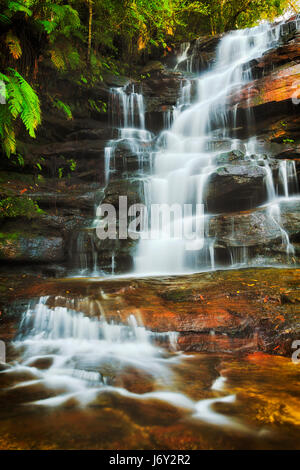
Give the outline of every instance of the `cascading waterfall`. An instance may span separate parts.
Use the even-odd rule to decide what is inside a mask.
[[[290,196],[299,192],[299,187],[298,183],[296,170],[295,161],[289,160],[282,160],[279,165],[279,180],[281,184],[283,192],[284,197],[288,198]]]
[[[110,141],[104,151],[104,159],[105,167],[104,171],[105,177],[105,186],[109,183],[111,172],[116,171],[116,152],[120,147],[128,151],[133,155],[138,157],[140,171],[143,167],[145,148],[147,149],[152,139],[151,133],[145,129],[145,111],[143,95],[135,91],[135,86],[130,84],[123,87],[111,88],[110,93],[110,107],[112,118],[112,127],[117,130],[118,137]],[[126,168],[126,157],[123,163]]]
[[[255,252],[239,239],[235,231],[230,235],[229,243],[220,242],[212,226],[220,211],[210,210],[210,193],[214,185],[211,181],[225,164],[230,167],[237,164],[237,171],[242,167],[259,168],[264,170],[264,182],[266,223],[277,230],[286,254],[287,263],[292,260],[293,248],[288,232],[283,228],[280,207],[281,200],[287,200],[299,194],[295,161],[283,160],[276,165],[272,159],[265,156],[264,149],[254,136],[247,141],[239,140],[236,135],[238,112],[238,104],[231,105],[230,97],[246,87],[253,78],[250,63],[278,43],[280,27],[263,24],[258,27],[229,33],[220,40],[214,66],[198,77],[189,75],[182,78],[177,104],[163,113],[164,129],[157,138],[145,128],[145,107],[142,88],[137,92],[136,86],[130,83],[123,87],[110,89],[110,109],[114,138],[108,142],[104,152],[104,188],[108,187],[115,177],[131,178],[134,167],[134,178],[140,180],[145,203],[148,209],[148,217],[144,216],[144,224],[134,260],[134,269],[137,274],[162,273],[177,273],[215,269],[221,267],[237,267],[257,264]],[[78,239],[79,246],[81,274],[100,275],[97,260],[97,249],[93,241],[93,233],[86,229]],[[181,214],[173,215],[163,226],[152,225],[151,208],[153,204],[178,204],[181,208]],[[222,162],[222,154],[231,151],[243,151],[239,162]],[[111,265],[103,269],[113,275],[118,272],[117,249],[111,254]],[[178,58],[177,65],[188,58],[189,45],[184,43]],[[254,123],[250,106],[245,112],[245,119],[248,126]],[[236,207],[223,210],[230,218],[230,213],[241,209],[236,201]],[[93,253],[86,255],[84,246],[91,247]],[[180,223],[183,233],[178,235],[175,228]],[[193,208],[185,213],[185,204],[190,204]],[[197,207],[203,205],[204,212],[197,213]],[[95,218],[92,227],[96,227],[100,219]],[[250,207],[254,210],[263,201]],[[264,262],[258,258],[258,265]]]
[[[5,389],[6,396],[18,397],[21,403],[36,407],[44,406],[48,408],[62,407],[62,409],[90,406],[102,406],[110,395],[115,404],[124,397],[134,400],[143,401],[145,406],[153,400],[162,403],[168,403],[182,410],[195,419],[208,423],[251,432],[241,421],[218,412],[212,407],[216,402],[235,403],[236,395],[228,395],[223,388],[225,380],[220,377],[216,378],[211,384],[212,397],[195,401],[182,393],[181,388],[176,388],[176,369],[186,357],[176,352],[178,334],[174,332],[154,333],[146,330],[136,319],[134,315],[129,315],[127,323],[110,323],[106,320],[105,309],[100,300],[57,297],[41,297],[38,302],[32,302],[24,313],[19,329],[19,333],[13,347],[19,359],[0,372],[9,385]],[[127,386],[128,373],[137,375],[139,381],[143,375],[152,386],[149,392],[133,392]],[[90,312],[90,317],[79,311],[79,307]],[[107,298],[102,291],[102,299]]]
[[[123,175],[129,176],[130,170],[127,160],[131,158],[135,161],[135,166],[138,166],[138,173],[143,174],[146,166],[149,167],[151,145],[153,136],[149,131],[145,129],[145,109],[143,95],[136,92],[133,84],[129,84],[123,87],[113,88],[110,89],[110,108],[113,133],[117,133],[117,138],[110,140],[104,150],[104,187],[102,193],[103,197],[104,191],[108,186],[113,175],[121,170]],[[97,208],[98,204],[96,204],[95,209],[96,214],[90,226],[80,231],[72,242],[70,250],[71,255],[75,251],[77,255],[76,264],[76,268],[79,268],[79,274],[87,276],[97,276],[106,272],[112,275],[115,275],[115,253],[112,252],[110,270],[108,266],[104,270],[98,266],[98,250],[95,241],[95,230],[99,223],[99,219],[97,215]]]
[[[58,296],[53,298],[43,297],[37,302],[31,303],[22,318],[17,339],[13,346],[22,352],[22,357],[18,364],[13,365],[8,371],[9,374],[23,370],[33,377],[29,384],[41,383],[46,388],[58,391],[56,396],[37,401],[37,404],[50,406],[58,405],[71,397],[76,397],[84,403],[92,398],[96,393],[111,389],[113,384],[112,377],[122,373],[127,367],[132,367],[152,376],[153,380],[168,383],[171,378],[168,362],[176,360],[176,356],[168,356],[164,350],[160,348],[159,344],[163,343],[169,347],[171,351],[176,349],[177,334],[173,332],[167,333],[152,333],[139,324],[134,316],[130,315],[126,324],[108,322],[105,317],[105,309],[99,300],[95,308],[101,313],[93,316],[94,305],[83,300],[65,299]],[[79,311],[79,306],[92,312],[90,317]],[[61,306],[62,301],[68,306]],[[43,363],[43,367],[38,366]]]
[[[183,216],[181,220],[184,231],[184,237],[171,232],[172,221],[160,226],[159,230],[151,225],[151,219],[140,240],[135,261],[135,269],[137,273],[172,273],[198,270],[215,269],[218,262],[217,255],[217,241],[208,228],[210,219],[213,213],[195,214],[195,204],[207,206],[207,192],[210,179],[221,166],[217,158],[221,152],[242,149],[246,152],[242,163],[250,166],[264,168],[265,174],[264,180],[266,196],[267,214],[273,224],[278,226],[288,255],[293,251],[287,232],[280,226],[280,207],[278,203],[278,197],[283,195],[287,197],[298,192],[297,176],[294,162],[284,161],[279,164],[279,186],[276,191],[269,162],[258,150],[256,139],[244,143],[232,137],[231,129],[237,125],[237,105],[230,109],[230,96],[243,88],[252,80],[251,61],[262,56],[267,50],[277,44],[280,33],[280,25],[263,24],[257,27],[229,33],[220,40],[214,67],[197,78],[183,80],[177,106],[172,112],[173,123],[170,127],[170,118],[165,120],[168,124],[157,141],[157,147],[154,157],[154,171],[148,182],[150,188],[149,209],[151,204],[180,204]],[[244,246],[228,247],[231,266],[247,266],[250,262],[248,248]],[[178,64],[187,58],[188,45],[184,46],[178,59]],[[184,215],[184,204],[193,204],[192,215]],[[250,110],[245,114],[249,127],[253,120]],[[192,232],[198,221],[198,233]],[[179,217],[175,215],[172,223]],[[192,238],[194,243],[186,242]]]

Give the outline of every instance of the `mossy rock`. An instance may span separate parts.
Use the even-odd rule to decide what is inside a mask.
[[[44,213],[39,207],[37,203],[30,198],[10,196],[5,198],[0,201],[0,218],[6,218],[25,217],[30,219],[38,216]]]

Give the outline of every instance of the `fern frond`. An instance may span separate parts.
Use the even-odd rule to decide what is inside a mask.
[[[64,70],[65,68],[65,61],[63,56],[60,50],[57,48],[58,49],[53,50],[55,49],[50,50],[51,59],[56,68],[60,70]]]
[[[12,32],[13,31],[9,31],[6,36],[5,41],[5,42],[7,45],[11,54],[14,58],[14,59],[18,59],[20,58],[22,54],[22,50],[21,46],[20,41]]]
[[[16,151],[16,139],[14,129],[12,128],[9,129],[6,125],[5,128],[5,134],[2,145],[3,149],[9,159],[12,153],[13,155]]]
[[[80,62],[80,56],[77,50],[71,50],[68,56],[68,61],[71,69],[73,70],[77,68]]]
[[[22,121],[26,129],[31,137],[35,137],[35,131],[37,127],[41,122],[40,102],[37,95],[30,85],[27,82],[15,69],[10,68],[8,69],[9,75],[0,73],[0,79],[5,83],[7,103],[0,106],[0,134],[2,141],[2,146],[4,151],[8,157],[16,151],[16,140],[14,128],[14,122],[19,116]]]
[[[56,29],[57,25],[58,24],[54,21],[44,20],[39,20],[38,23],[41,24],[46,33],[49,35]]]
[[[16,12],[17,12],[21,11],[25,13],[29,16],[32,16],[32,11],[27,7],[23,4],[19,2],[15,1],[8,1],[8,6],[9,10]]]
[[[54,107],[55,107],[58,109],[63,111],[67,117],[67,119],[71,120],[73,117],[72,112],[70,108],[67,104],[63,103],[62,101],[57,99],[53,103]]]

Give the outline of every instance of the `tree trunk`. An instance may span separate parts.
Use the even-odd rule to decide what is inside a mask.
[[[90,62],[91,49],[92,39],[92,21],[93,11],[92,4],[92,0],[87,0],[89,12],[89,16],[88,33],[88,44],[87,59],[88,65]]]

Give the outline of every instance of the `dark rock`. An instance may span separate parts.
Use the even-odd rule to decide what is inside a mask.
[[[104,82],[111,87],[122,87],[126,85],[130,80],[129,78],[118,75],[112,74],[112,73],[108,71],[103,71],[102,74]]]
[[[99,154],[105,147],[108,141],[100,139],[100,140],[93,139],[91,140],[70,141],[62,142],[51,143],[44,145],[32,145],[28,146],[28,150],[35,156],[59,156],[63,155],[65,157],[78,159],[82,158],[86,159],[92,157],[92,158]],[[44,164],[47,165],[47,159]]]
[[[0,259],[9,262],[59,262],[64,260],[64,248],[63,239],[59,237],[27,237],[20,235],[15,237],[2,238],[0,242]]]
[[[244,213],[224,214],[216,216],[210,218],[209,223],[209,234],[216,237],[217,240],[223,242],[228,247],[237,247],[244,246],[248,247],[255,246],[265,246],[272,243],[282,242],[282,233],[278,224],[268,213],[266,209],[258,209],[260,210],[249,211]]]
[[[205,37],[199,38],[191,42],[190,46],[187,52],[187,59],[179,63],[178,67],[180,70],[198,73],[207,69],[212,65],[215,59],[216,55],[216,50],[221,36]]]
[[[44,208],[53,207],[72,207],[77,209],[89,211],[93,211],[95,198],[95,193],[91,191],[84,194],[78,194],[70,192],[69,193],[51,192],[43,192],[27,193],[26,195],[30,197],[38,203],[40,207]]]
[[[110,127],[101,127],[96,129],[90,128],[84,128],[77,131],[75,131],[71,133],[66,136],[66,139],[71,140],[110,140],[112,131]]]
[[[275,158],[282,159],[299,159],[300,157],[300,145],[297,145],[297,146],[282,150],[281,152],[276,154],[275,157]]]
[[[264,168],[256,166],[227,165],[217,169],[215,172],[210,175],[205,192],[205,202],[208,212],[227,212],[250,209],[262,204],[266,199],[266,191],[265,182],[266,172]]]
[[[148,73],[150,74],[154,72],[160,71],[164,68],[163,64],[159,61],[150,61],[142,68],[141,72],[142,74],[146,74]]]

